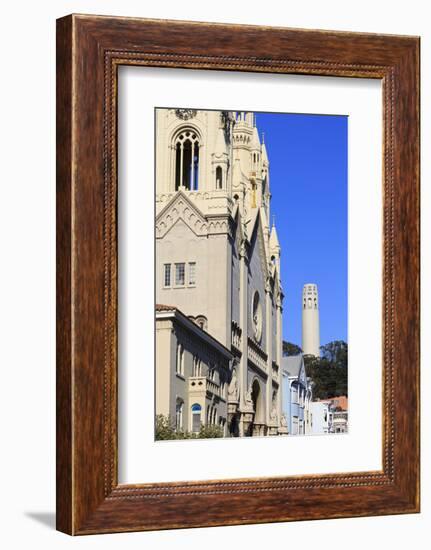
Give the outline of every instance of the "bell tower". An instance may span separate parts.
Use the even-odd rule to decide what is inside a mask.
[[[302,349],[304,355],[313,355],[320,358],[320,334],[319,311],[318,289],[316,284],[305,284],[303,288],[302,303]]]

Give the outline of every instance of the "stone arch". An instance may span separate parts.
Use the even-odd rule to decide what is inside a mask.
[[[264,398],[263,393],[260,382],[256,376],[252,382],[251,389],[251,399],[253,404],[254,414],[254,423],[260,424],[264,422]]]

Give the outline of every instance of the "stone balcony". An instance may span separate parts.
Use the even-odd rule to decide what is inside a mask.
[[[248,338],[248,359],[254,366],[258,368],[265,373],[268,373],[267,362],[268,356],[256,342],[250,338]]]
[[[203,394],[211,396],[214,395],[225,401],[225,397],[222,393],[220,386],[216,383],[208,378],[204,376],[197,376],[195,377],[189,377],[189,393],[204,395]]]

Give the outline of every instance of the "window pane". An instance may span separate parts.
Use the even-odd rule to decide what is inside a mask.
[[[190,262],[189,265],[189,285],[195,285],[196,283],[196,263],[194,262]]]
[[[200,413],[193,413],[192,420],[192,431],[195,432],[199,432],[200,428],[200,417],[201,417]]]
[[[164,264],[164,286],[166,286],[167,287],[171,285],[171,264]]]
[[[175,284],[181,286],[185,284],[185,264],[183,263],[177,263],[179,264],[175,264],[176,268],[175,280]]]

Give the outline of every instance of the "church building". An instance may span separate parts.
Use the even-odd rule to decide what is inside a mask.
[[[258,132],[254,113],[184,109],[156,109],[156,412],[170,417],[178,429],[197,432],[201,425],[219,425],[226,436],[259,436],[287,434],[287,421],[282,411],[281,382],[283,293],[280,276],[280,247],[275,226],[270,224],[270,173],[266,147]]]

